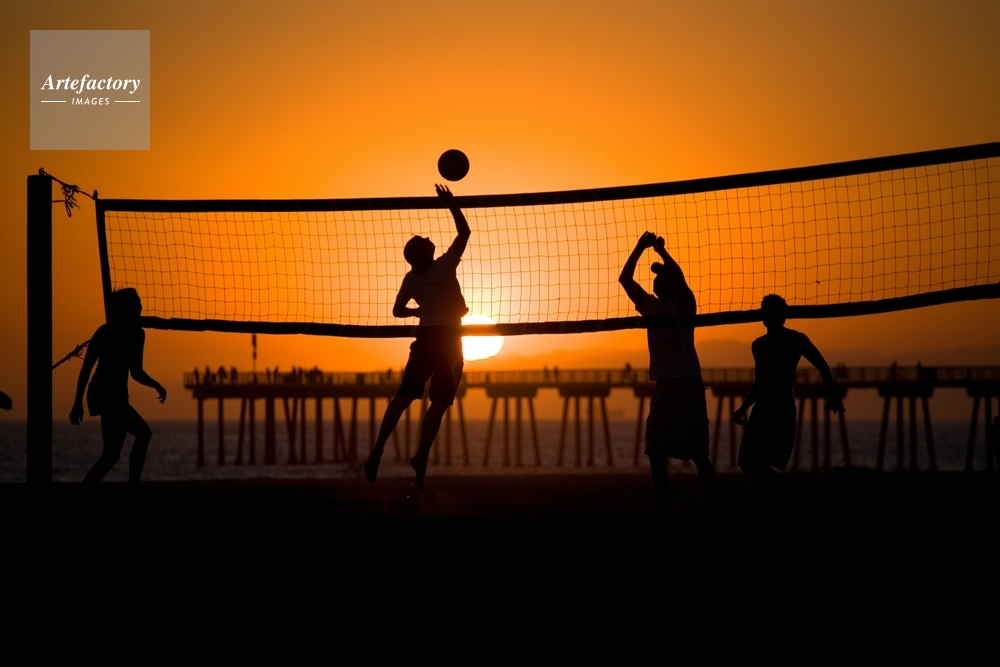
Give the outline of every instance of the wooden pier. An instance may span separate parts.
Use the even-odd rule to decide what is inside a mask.
[[[276,464],[277,402],[281,405],[289,445],[283,464],[362,461],[374,443],[381,412],[377,402],[391,400],[399,386],[399,373],[325,373],[299,370],[293,373],[187,373],[183,381],[198,403],[198,465],[205,465],[204,401],[217,400],[218,420],[217,466],[227,464],[224,442],[224,402],[238,399],[240,413],[234,465],[257,464],[256,410],[259,402],[264,402],[263,464]],[[638,405],[632,465],[640,464],[645,411],[654,386],[644,368],[610,370],[473,371],[465,373],[453,406],[447,411],[431,454],[431,463],[471,465],[463,402],[469,389],[482,389],[491,401],[482,465],[488,465],[499,407],[502,401],[502,465],[525,466],[524,406],[531,437],[531,464],[542,465],[535,415],[535,400],[540,390],[555,390],[564,401],[556,465],[614,466],[606,402],[612,390],[629,390],[637,399]],[[896,402],[896,470],[905,470],[905,429],[909,432],[909,470],[916,470],[918,445],[917,411],[920,406],[930,470],[936,467],[929,401],[937,387],[963,387],[973,400],[966,466],[971,471],[981,404],[986,438],[987,470],[997,469],[993,414],[1000,415],[1000,367],[892,367],[833,367],[833,373],[842,399],[851,388],[874,388],[884,400],[877,466],[884,467],[891,403]],[[834,463],[830,413],[822,409],[822,441],[819,415],[826,392],[817,370],[810,367],[796,372],[795,392],[799,402],[795,447],[790,468],[802,470],[804,424],[810,422],[809,470],[829,470]],[[716,464],[736,465],[739,427],[728,418],[753,383],[753,368],[707,368],[702,370],[705,385],[717,398],[711,453]],[[405,461],[416,451],[419,423],[408,408],[390,441],[397,461]],[[840,460],[845,467],[851,464],[845,417],[838,414]],[[367,409],[367,448],[361,449],[358,411]],[[306,431],[308,402],[314,409],[312,455]],[[457,413],[459,450],[453,449],[453,412]],[[572,406],[573,445],[568,457],[566,451]],[[721,451],[723,422],[728,424],[726,449]],[[597,447],[595,429],[600,421],[603,449]],[[428,405],[426,396],[418,403],[421,418]],[[330,406],[332,420],[324,417],[326,404]],[[908,406],[908,425],[903,411]]]

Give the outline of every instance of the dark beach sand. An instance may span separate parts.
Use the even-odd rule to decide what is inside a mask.
[[[673,514],[666,522],[657,514],[649,478],[642,474],[445,476],[432,469],[427,491],[419,494],[407,479],[387,477],[373,487],[363,480],[234,482],[144,485],[137,493],[115,483],[88,490],[78,485],[56,485],[40,493],[21,485],[0,486],[9,598],[58,618],[79,618],[80,603],[115,605],[126,624],[132,608],[212,634],[231,626],[253,633],[318,623],[336,636],[373,621],[383,628],[424,625],[438,637],[476,638],[537,636],[544,640],[641,636],[647,630],[670,634],[687,622],[722,638],[758,623],[765,639],[780,642],[791,636],[938,639],[945,622],[990,622],[996,608],[1000,506],[995,474],[898,474],[843,470],[821,475],[785,475],[784,508],[766,515],[755,483],[740,474],[720,475],[721,511],[713,517],[705,508],[696,476],[672,476]]]

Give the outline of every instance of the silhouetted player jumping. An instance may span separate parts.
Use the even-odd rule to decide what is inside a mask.
[[[744,432],[737,463],[744,472],[760,479],[763,485],[766,504],[774,504],[774,485],[779,474],[773,468],[786,469],[794,446],[796,426],[796,412],[793,382],[799,360],[803,356],[819,370],[827,392],[825,409],[837,412],[844,410],[829,366],[819,351],[805,334],[785,327],[787,304],[781,296],[771,294],[764,297],[761,304],[764,325],[768,332],[752,342],[752,351],[755,363],[755,379],[741,406],[733,413],[733,421],[744,425],[747,408],[754,406]]]
[[[707,407],[699,360],[694,345],[694,330],[690,327],[680,328],[648,328],[647,335],[650,358],[649,377],[656,382],[646,426],[646,454],[649,458],[653,483],[660,509],[665,513],[668,509],[668,475],[667,458],[690,459],[695,462],[710,504],[715,507],[717,497],[715,471],[709,459],[709,439]],[[696,312],[696,297],[687,284],[680,266],[667,254],[663,238],[645,231],[623,267],[619,280],[640,313],[645,316],[693,316]],[[664,262],[651,265],[654,273],[653,295],[648,294],[633,278],[639,258],[647,248],[654,248]]]
[[[423,419],[418,450],[410,462],[416,473],[416,485],[423,490],[428,455],[445,411],[453,402],[461,378],[464,365],[461,335],[461,319],[468,311],[456,274],[456,270],[471,235],[471,230],[464,215],[446,186],[436,185],[437,194],[446,203],[454,218],[457,234],[449,249],[438,259],[434,259],[435,246],[427,237],[413,236],[404,247],[403,255],[412,268],[404,277],[393,307],[393,315],[400,318],[418,317],[420,325],[406,364],[399,389],[385,411],[377,440],[364,467],[365,476],[373,484],[376,480],[379,464],[386,443],[401,416],[411,402],[422,397],[427,380],[431,380],[429,395],[431,403]],[[407,306],[411,300],[417,303],[417,309]]]
[[[71,422],[76,425],[81,423],[83,416],[83,397],[85,389],[90,416],[100,416],[103,441],[103,453],[85,477],[84,483],[96,483],[101,481],[119,459],[126,434],[131,433],[135,438],[129,460],[129,484],[138,484],[152,433],[146,422],[129,403],[128,388],[129,373],[138,383],[156,389],[161,403],[166,400],[167,390],[143,370],[143,359],[145,332],[137,323],[143,307],[136,289],[126,288],[112,292],[109,321],[98,328],[90,341],[79,377],[75,400],[70,415]],[[89,376],[96,362],[98,366],[91,381]]]

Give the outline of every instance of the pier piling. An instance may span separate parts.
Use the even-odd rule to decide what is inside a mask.
[[[244,434],[247,405],[247,399],[242,397],[240,405],[240,414],[238,427],[237,450],[236,458],[234,463],[237,465],[243,465]]]
[[[199,398],[197,401],[197,466],[205,466],[204,457],[204,418],[203,399]]]
[[[256,465],[256,400],[264,400],[264,465],[277,464],[275,400],[282,400],[289,443],[286,461],[291,464],[308,463],[306,402],[315,400],[314,462],[358,460],[359,401],[367,400],[369,451],[376,438],[377,399],[391,399],[398,388],[398,378],[386,373],[233,374],[221,383],[214,375],[186,374],[185,382],[198,404],[197,464],[205,465],[204,400],[218,400],[218,465],[226,464],[224,400],[240,399],[240,419],[234,463]],[[542,460],[533,403],[539,389],[555,389],[563,402],[556,465],[590,466],[614,463],[606,400],[614,388],[631,390],[638,402],[632,463],[639,466],[647,401],[655,388],[646,370],[617,370],[466,372],[456,398],[464,466],[470,459],[462,399],[468,388],[484,388],[491,402],[482,465],[489,465],[500,399],[504,400],[504,466],[527,466],[523,399],[527,404],[535,466]],[[935,387],[964,387],[973,401],[965,468],[972,469],[981,412],[986,436],[986,469],[997,470],[996,428],[992,422],[1000,404],[1000,367],[972,367],[902,368],[895,366],[879,368],[836,368],[836,381],[843,398],[848,388],[875,388],[884,400],[876,467],[883,469],[892,401],[896,400],[896,469],[918,470],[920,454],[917,411],[922,409],[928,470],[936,469],[936,461],[929,405]],[[827,470],[837,463],[833,450],[831,417],[824,413],[821,446],[818,402],[826,394],[817,370],[805,368],[796,372],[795,392],[798,397],[796,433],[791,468],[798,471],[802,467],[803,430],[806,419],[811,420],[809,470]],[[711,456],[716,465],[721,465],[723,421],[728,423],[728,464],[737,465],[737,431],[729,416],[753,382],[753,369],[707,369],[703,369],[703,381],[717,398]],[[432,451],[432,462],[454,465],[457,454],[452,446],[454,413],[449,407]],[[392,434],[397,460],[404,461],[413,454],[410,412],[407,408],[401,437],[396,429]],[[325,450],[324,399],[333,400],[332,452]],[[844,413],[838,417],[843,465],[851,465]],[[598,452],[597,419],[601,420],[605,447],[603,457]],[[573,452],[567,457],[571,402],[573,411]],[[340,399],[350,400],[350,424],[346,424],[346,410]],[[420,406],[420,417],[425,416],[429,402],[425,394]]]
[[[502,465],[520,467],[524,464],[523,445],[523,415],[522,400],[527,403],[531,421],[531,434],[533,446],[535,465],[540,467],[541,461],[537,430],[534,419],[534,400],[537,394],[537,387],[513,384],[491,384],[485,386],[487,398],[491,399],[491,403],[484,450],[483,465],[488,465],[493,432],[498,405],[502,399],[503,405],[503,448]],[[510,400],[515,401],[514,410],[514,441],[511,445],[511,415]],[[465,440],[464,416],[462,416],[463,450],[467,447]],[[460,392],[464,397],[465,393],[464,388]]]
[[[586,466],[596,465],[595,452],[595,419],[596,415],[595,398],[599,401],[604,422],[603,429],[605,436],[605,464],[613,467],[613,458],[610,445],[610,429],[608,424],[605,399],[610,395],[611,384],[604,382],[587,382],[578,384],[563,383],[558,386],[558,392],[564,402],[563,417],[560,432],[561,433],[556,465],[562,465],[564,458],[565,436],[567,428],[569,405],[572,399],[574,411],[574,441],[575,465],[579,467],[584,466],[581,436],[581,399],[587,398],[587,449]]]
[[[997,399],[998,412],[1000,412],[1000,381],[977,381],[970,382],[967,388],[967,393],[973,400],[972,412],[967,449],[965,471],[971,471],[973,467],[974,456],[978,426],[978,419],[981,401],[983,405],[984,429],[985,436],[986,470],[993,471],[998,469],[997,460],[998,454],[994,440],[992,410],[993,400]]]
[[[877,470],[883,470],[890,412],[892,400],[896,401],[896,472],[905,471],[905,445],[906,439],[904,431],[907,423],[904,419],[904,401],[907,405],[909,410],[908,426],[909,430],[909,463],[910,471],[915,472],[919,469],[918,453],[917,398],[924,413],[925,442],[928,455],[928,470],[936,470],[936,461],[934,450],[928,399],[933,395],[934,387],[932,382],[918,379],[913,381],[890,378],[890,380],[878,387],[878,393],[884,400],[876,466]]]

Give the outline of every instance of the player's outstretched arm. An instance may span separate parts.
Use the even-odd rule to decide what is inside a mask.
[[[471,234],[471,229],[463,212],[457,205],[452,194],[447,186],[441,185],[434,185],[438,195],[447,205],[453,216],[455,222],[457,234],[450,248],[459,258],[463,254]]]
[[[401,318],[416,317],[420,317],[420,309],[409,307],[408,304],[412,297],[405,278],[397,295],[394,303],[392,312],[394,317]]]
[[[678,263],[670,256],[665,247],[665,241],[663,237],[657,237],[653,247],[663,262],[665,269],[671,276],[678,287],[678,292],[686,310],[683,314],[692,316],[696,314],[697,308],[696,297],[686,282],[683,271]]]
[[[677,279],[686,286],[686,282],[681,268],[665,249],[665,241],[663,237],[656,237],[653,247],[662,260],[664,265],[669,272],[675,275]]]
[[[145,332],[142,332],[140,342],[133,358],[130,362],[130,374],[139,384],[150,387],[156,390],[161,404],[165,401],[167,394],[166,389],[146,372],[143,367]]]
[[[644,289],[634,280],[634,273],[639,259],[645,250],[654,246],[657,237],[654,233],[646,231],[640,236],[635,247],[626,261],[620,274],[619,281],[632,302],[638,307],[648,296]]]
[[[755,380],[739,408],[733,413],[732,418],[735,423],[742,425],[746,422],[745,418],[747,410],[756,402],[757,396],[757,385]]]
[[[840,412],[845,411],[836,387],[832,373],[825,359],[820,352],[815,346],[807,337],[803,336],[805,343],[802,353],[805,358],[817,368],[820,372],[827,394],[825,409],[835,412]]]
[[[95,332],[85,354],[78,380],[76,392],[73,405],[71,409],[70,418],[72,424],[79,425],[82,421],[84,412],[83,409],[83,396],[90,378],[91,372],[99,357],[101,352],[103,337],[101,337]]]

